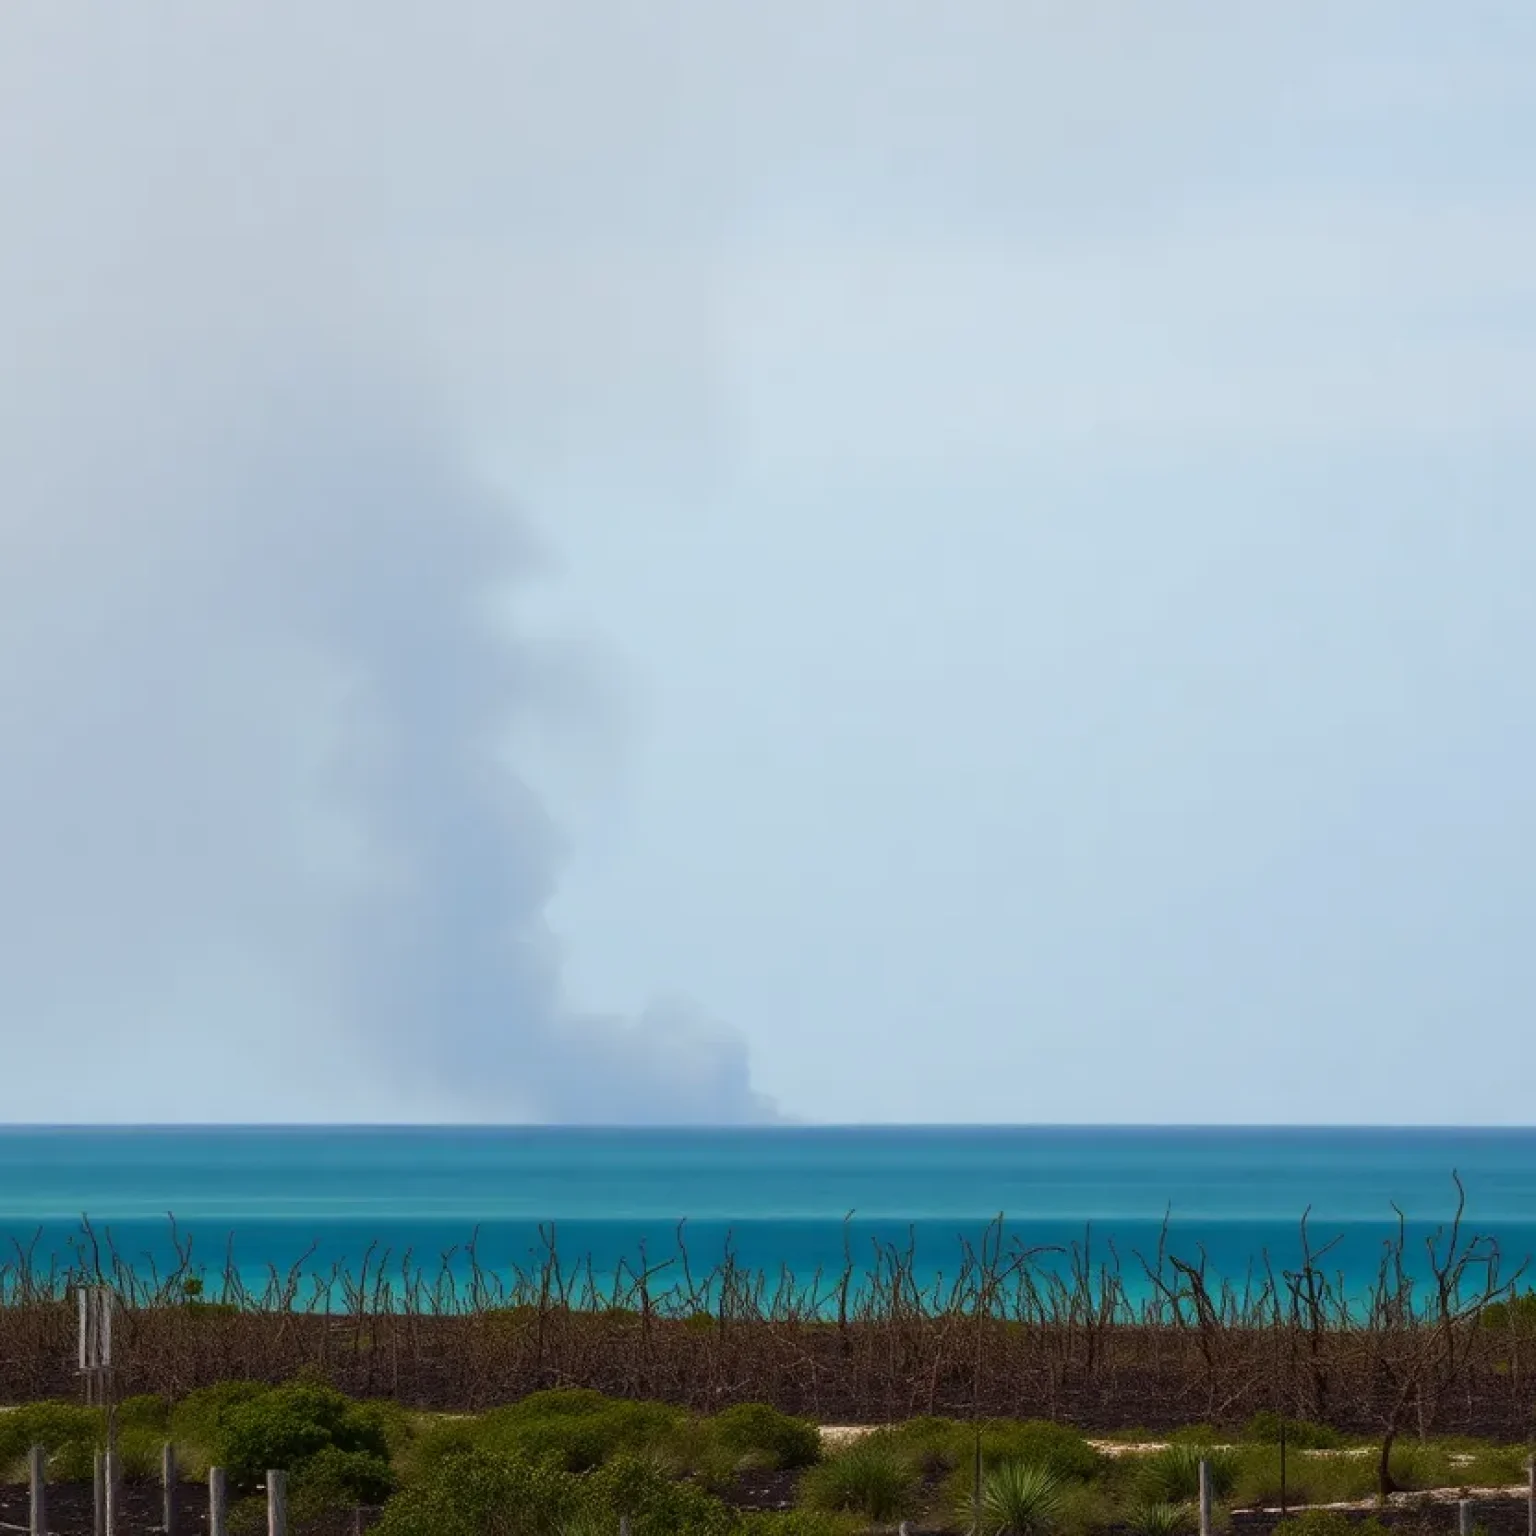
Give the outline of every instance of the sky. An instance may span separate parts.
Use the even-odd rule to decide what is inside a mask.
[[[3,1121],[1207,1122],[1522,1123],[1533,1002],[1536,491],[1536,12],[1527,4],[977,0],[913,3],[305,0],[79,6],[8,0],[0,11],[0,1111]]]

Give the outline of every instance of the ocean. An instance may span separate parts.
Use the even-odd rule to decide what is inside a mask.
[[[603,1288],[627,1267],[675,1259],[680,1221],[696,1276],[731,1251],[738,1267],[808,1284],[842,1271],[846,1241],[858,1275],[867,1276],[878,1244],[912,1245],[920,1284],[943,1287],[963,1249],[1001,1214],[1005,1245],[1063,1249],[1090,1234],[1095,1263],[1117,1250],[1131,1295],[1147,1289],[1136,1255],[1153,1258],[1166,1218],[1170,1251],[1191,1258],[1203,1249],[1212,1273],[1239,1283],[1266,1254],[1277,1268],[1297,1264],[1302,1213],[1307,1210],[1314,1247],[1337,1238],[1326,1265],[1352,1289],[1364,1288],[1397,1226],[1394,1201],[1407,1218],[1410,1267],[1423,1272],[1424,1241],[1455,1213],[1454,1170],[1467,1188],[1466,1230],[1498,1240],[1508,1272],[1536,1251],[1536,1129],[951,1128],[877,1127],[768,1129],[384,1128],[12,1128],[0,1130],[0,1237],[12,1266],[27,1252],[35,1269],[79,1264],[82,1217],[142,1276],[176,1265],[170,1217],[214,1297],[228,1257],[250,1287],[303,1260],[307,1276],[379,1266],[397,1275],[402,1257],[464,1277],[471,1237],[482,1269],[494,1278],[541,1263],[541,1223],[567,1266],[584,1259]]]

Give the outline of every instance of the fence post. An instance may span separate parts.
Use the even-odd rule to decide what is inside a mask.
[[[1207,1459],[1202,1458],[1199,1463],[1199,1528],[1200,1536],[1211,1536],[1212,1528],[1212,1487],[1210,1465]]]
[[[176,1527],[178,1484],[179,1475],[174,1443],[166,1442],[162,1449],[163,1517],[163,1529],[167,1536],[173,1536]]]
[[[46,1491],[46,1450],[41,1446],[33,1446],[29,1453],[30,1516],[30,1536],[47,1536]]]
[[[119,1536],[119,1516],[121,1508],[122,1483],[120,1457],[114,1448],[109,1448],[105,1457],[105,1536]]]
[[[287,1505],[287,1474],[282,1471],[269,1470],[267,1477],[268,1515],[268,1536],[288,1536]]]
[[[1536,1456],[1528,1464],[1528,1536],[1536,1536]]]
[[[208,1474],[209,1492],[209,1536],[227,1536],[227,1481],[225,1469],[218,1467],[211,1467]]]
[[[105,1518],[106,1508],[105,1485],[105,1455],[103,1451],[97,1450],[94,1457],[93,1476],[93,1536],[105,1536]]]
[[[1458,1528],[1459,1536],[1471,1536],[1472,1526],[1472,1502],[1468,1499],[1460,1499],[1458,1503]]]

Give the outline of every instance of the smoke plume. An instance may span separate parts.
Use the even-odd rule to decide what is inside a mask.
[[[486,477],[458,395],[425,364],[424,324],[403,295],[430,290],[413,216],[464,169],[447,144],[415,143],[371,82],[338,104],[332,73],[353,22],[365,54],[385,31],[343,6],[306,34],[298,8],[216,20],[155,6],[78,27],[49,7],[7,11],[0,50],[20,73],[0,112],[0,185],[9,190],[8,239],[0,259],[0,331],[9,361],[0,390],[0,720],[0,993],[11,1062],[0,1082],[0,1119],[418,1118],[638,1122],[772,1119],[738,1035],[682,1004],[655,1004],[635,1020],[585,1016],[564,1001],[558,948],[542,917],[561,871],[561,838],[516,763],[518,729],[582,709],[579,675],[516,624],[518,592],[537,579],[541,549],[525,518]],[[559,297],[515,266],[499,291],[456,299],[524,317],[531,358],[562,356]],[[532,363],[517,375],[521,399],[540,398]],[[391,67],[410,66],[398,16]],[[590,331],[571,344],[590,363]]]

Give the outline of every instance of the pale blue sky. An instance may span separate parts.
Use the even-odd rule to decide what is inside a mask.
[[[81,8],[17,0],[0,9],[0,917],[1,1119],[432,1118],[1524,1122],[1532,1002],[1536,578],[1536,11],[1527,4],[811,4],[319,0]]]

